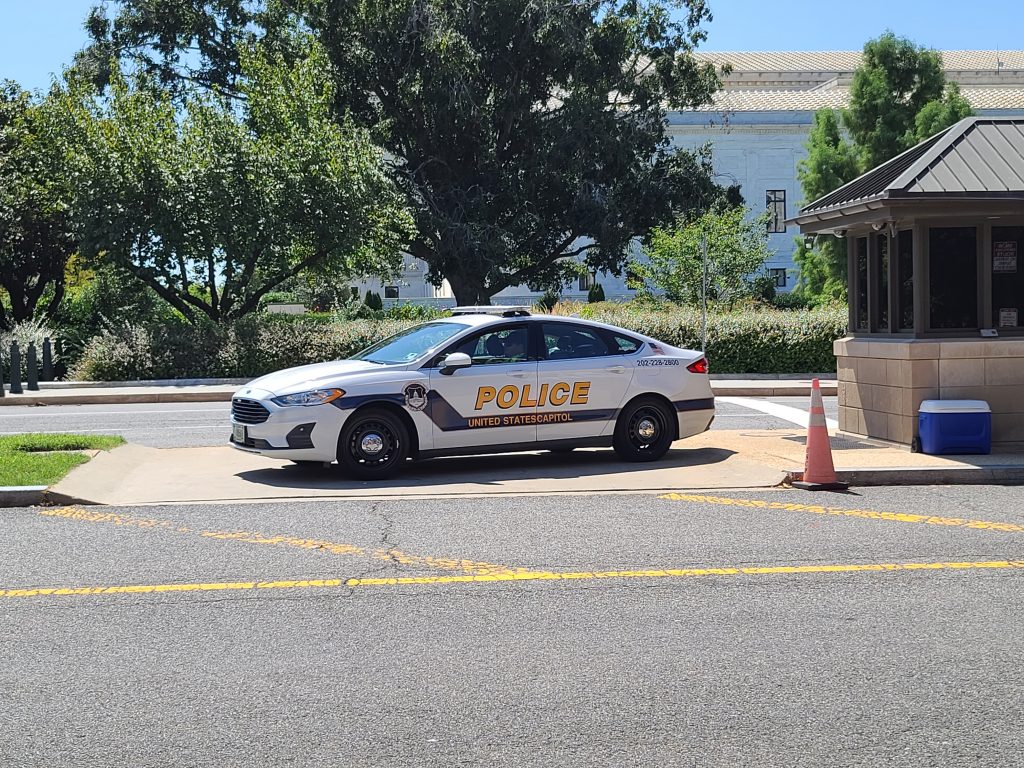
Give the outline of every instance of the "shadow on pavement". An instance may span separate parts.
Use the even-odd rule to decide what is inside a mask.
[[[721,463],[735,455],[736,451],[709,447],[688,449],[678,448],[670,450],[666,457],[656,462],[634,463],[620,461],[612,450],[581,450],[566,454],[543,452],[500,454],[466,457],[438,458],[409,463],[404,472],[391,480],[379,482],[349,480],[338,474],[336,467],[315,470],[298,466],[291,466],[243,471],[236,474],[239,478],[253,483],[275,487],[303,489],[339,489],[377,487],[384,489],[416,488],[457,484],[494,485],[509,481],[551,480],[645,473],[649,474]]]

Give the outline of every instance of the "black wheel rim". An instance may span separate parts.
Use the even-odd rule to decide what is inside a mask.
[[[380,420],[368,420],[358,424],[351,433],[347,448],[352,459],[357,463],[365,467],[374,468],[384,468],[395,460],[399,446],[398,436],[391,424]]]
[[[640,453],[653,452],[660,443],[667,429],[664,415],[659,409],[651,407],[642,407],[631,416],[628,426],[628,438],[633,448]]]

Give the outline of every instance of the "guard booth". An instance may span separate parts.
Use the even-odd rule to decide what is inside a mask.
[[[922,400],[986,400],[992,408],[992,451],[1024,451],[1024,118],[971,117],[958,123],[805,207],[792,220],[806,234],[833,234],[847,241],[850,335],[834,343],[838,372],[839,430],[909,445],[917,435],[918,414]]]

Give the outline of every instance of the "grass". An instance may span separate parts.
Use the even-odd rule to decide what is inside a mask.
[[[90,457],[79,452],[85,450],[108,450],[124,443],[123,437],[114,436],[27,433],[19,435],[0,437],[0,486],[17,486],[50,485],[61,479],[73,468],[88,461]]]

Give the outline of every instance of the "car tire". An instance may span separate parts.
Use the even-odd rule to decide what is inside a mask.
[[[351,478],[363,480],[383,480],[393,476],[402,469],[409,454],[410,442],[408,431],[400,418],[387,410],[379,408],[366,408],[355,413],[346,421],[339,437],[337,456],[338,464],[342,473]]]
[[[619,457],[627,461],[636,462],[655,461],[662,458],[668,451],[674,438],[674,426],[672,420],[674,416],[664,404],[653,398],[640,398],[628,404],[617,420],[613,441],[613,447]]]

